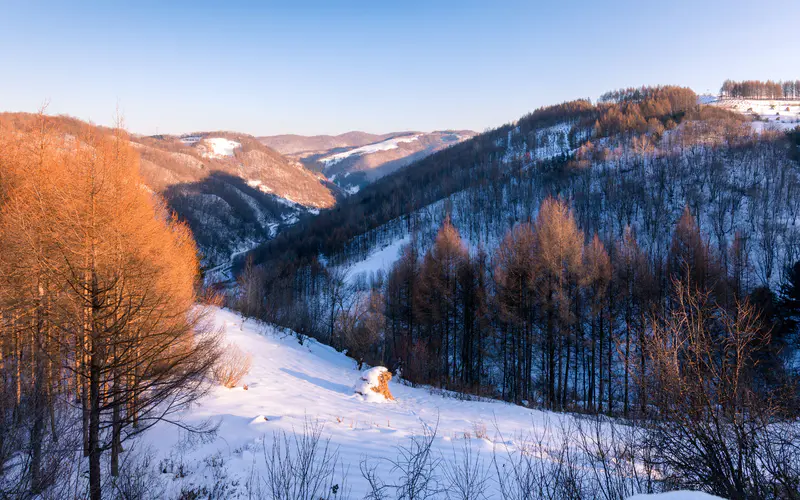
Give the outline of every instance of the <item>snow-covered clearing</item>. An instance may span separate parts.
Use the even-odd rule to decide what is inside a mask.
[[[265,193],[273,193],[273,190],[269,187],[263,184],[264,183],[260,180],[248,180],[247,183],[248,186],[259,190]]]
[[[380,271],[388,272],[393,264],[399,259],[402,247],[411,241],[411,237],[406,235],[371,253],[366,259],[351,265],[347,269],[347,275],[348,281],[352,282],[356,280],[360,277],[368,278]]]
[[[420,134],[415,135],[396,137],[380,142],[363,146],[339,153],[331,155],[321,159],[327,168],[353,155],[363,155],[370,154],[381,151],[385,151],[398,148],[400,143],[406,143],[416,141]]]
[[[145,433],[135,449],[150,450],[167,485],[166,497],[173,497],[184,488],[210,487],[223,480],[229,483],[228,497],[243,495],[249,478],[264,474],[266,468],[264,450],[270,450],[277,432],[301,432],[306,422],[318,422],[324,425],[322,434],[338,452],[341,463],[347,471],[348,496],[339,498],[363,498],[369,488],[358,469],[361,461],[376,465],[383,481],[392,481],[394,473],[386,459],[397,459],[397,446],[407,445],[412,436],[421,436],[425,425],[437,428],[432,448],[435,456],[445,461],[457,461],[468,448],[489,468],[493,452],[504,458],[517,453],[522,445],[521,436],[534,433],[557,446],[562,425],[574,417],[529,409],[493,400],[466,401],[442,395],[423,388],[413,388],[393,380],[389,384],[396,401],[367,400],[353,391],[361,376],[353,360],[329,347],[307,338],[302,346],[293,334],[250,320],[243,324],[241,316],[228,310],[213,308],[209,317],[215,326],[224,332],[225,341],[234,344],[253,356],[250,371],[236,388],[215,387],[196,405],[179,416],[184,424],[196,425],[207,421],[218,424],[216,436],[205,440],[188,440],[186,434],[173,425],[162,423]],[[709,500],[704,497],[656,497],[660,500]],[[497,491],[488,498],[500,497]]]
[[[207,138],[203,140],[209,149],[203,156],[215,158],[230,157],[234,156],[234,149],[241,147],[241,143],[224,138]]]
[[[714,101],[714,105],[741,113],[754,119],[753,125],[755,129],[759,131],[765,128],[790,129],[800,125],[800,101],[776,99],[723,99]]]

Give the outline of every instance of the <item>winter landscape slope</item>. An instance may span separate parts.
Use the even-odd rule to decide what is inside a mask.
[[[292,225],[302,215],[332,206],[335,202],[335,189],[322,175],[310,171],[297,162],[285,157],[248,135],[222,132],[208,132],[179,137],[165,136],[141,138],[136,142],[142,153],[142,172],[157,171],[149,177],[158,179],[161,172],[171,169],[176,161],[185,160],[193,162],[195,169],[191,178],[168,184],[161,191],[170,205],[192,228],[208,267],[215,267],[228,261],[232,255],[249,249],[276,235],[282,225]]]
[[[759,99],[725,98],[714,100],[713,105],[740,113],[752,119],[762,127],[767,126],[782,129],[790,129],[800,125],[800,101],[796,100],[774,99]]]
[[[412,388],[392,379],[390,386],[396,402],[368,402],[353,389],[360,376],[355,361],[309,338],[301,344],[293,333],[250,320],[243,323],[242,317],[228,310],[211,309],[211,322],[224,333],[225,340],[252,355],[252,367],[239,386],[231,389],[216,387],[194,407],[180,415],[181,424],[196,425],[207,422],[217,425],[216,435],[206,440],[193,440],[170,424],[162,423],[143,436],[136,446],[139,457],[149,454],[161,473],[151,480],[162,483],[165,497],[174,498],[182,491],[216,491],[226,498],[245,498],[258,486],[264,487],[267,468],[265,459],[271,452],[274,441],[284,434],[302,433],[305,425],[316,423],[323,425],[322,436],[339,458],[335,483],[344,489],[328,498],[363,498],[372,491],[360,471],[360,466],[375,467],[382,482],[389,483],[400,481],[401,471],[394,469],[390,460],[397,460],[399,447],[409,447],[412,437],[424,436],[425,428],[436,432],[432,445],[432,458],[440,464],[435,474],[440,492],[431,498],[444,498],[454,491],[445,471],[462,460],[468,450],[487,475],[486,498],[501,498],[492,458],[497,459],[500,470],[510,466],[534,441],[541,439],[539,451],[560,449],[565,431],[575,424],[575,417],[529,409],[493,400],[466,401],[424,388]],[[534,459],[554,466],[557,459],[544,454]],[[655,497],[688,500],[712,498],[705,496]]]
[[[299,216],[334,205],[338,190],[321,175],[304,168],[300,163],[286,158],[248,135],[228,132],[205,132],[181,136],[128,136],[140,156],[140,170],[147,186],[164,197],[172,210],[191,227],[207,268],[226,263],[232,254],[247,250],[274,236],[281,226],[294,223]],[[70,117],[49,116],[45,118],[51,129],[66,136],[76,136],[82,133],[110,133],[109,129],[92,125]],[[2,113],[0,122],[15,130],[26,130],[38,123],[36,115],[21,113]]]
[[[277,136],[259,138],[262,142],[301,162],[309,169],[322,172],[335,183],[347,192],[352,194],[373,181],[440,150],[473,137],[476,133],[466,130],[459,131],[403,132],[378,135],[359,132],[351,132],[337,136]]]
[[[330,135],[307,136],[290,134],[257,137],[262,143],[282,154],[289,155],[330,150],[338,148],[353,148],[382,141],[400,134],[396,133],[380,134],[374,134],[358,131],[352,131],[334,136]]]
[[[343,226],[344,220],[366,220],[373,229],[356,231],[346,240],[322,237],[322,251],[333,263],[342,264],[356,274],[363,268],[358,262],[368,260],[370,255],[407,238],[414,227],[422,252],[429,245],[447,213],[473,249],[495,247],[511,224],[534,216],[539,200],[550,194],[572,200],[580,218],[593,218],[590,230],[617,237],[628,223],[638,234],[663,250],[669,243],[669,233],[642,219],[655,203],[670,203],[661,213],[668,214],[663,224],[673,224],[687,202],[699,208],[709,207],[716,193],[696,189],[714,180],[713,189],[734,195],[751,189],[750,196],[760,199],[759,189],[764,186],[747,166],[750,157],[738,146],[726,151],[718,149],[725,134],[732,134],[735,143],[748,144],[751,131],[768,131],[781,137],[782,131],[798,127],[793,115],[768,123],[757,120],[748,109],[771,109],[768,101],[742,101],[735,105],[726,99],[703,105],[675,129],[655,134],[641,134],[647,143],[635,147],[632,136],[594,137],[595,111],[573,114],[554,111],[557,106],[542,109],[511,124],[484,133],[447,150],[415,162],[401,172],[381,180],[360,193],[341,202],[337,210],[284,235],[285,239],[255,251],[260,260],[281,254],[286,248],[302,254],[304,236],[321,233],[323,225]],[[729,246],[737,226],[744,228],[753,215],[724,221],[725,230],[715,231],[715,221],[709,213],[701,218],[701,226],[721,248]],[[780,224],[788,233],[773,250],[782,258],[794,251],[791,245],[795,213],[791,196],[784,200]],[[667,195],[656,191],[666,182],[662,165],[677,159],[681,175],[673,168]],[[369,208],[388,204],[398,208],[390,217]],[[759,269],[759,280],[766,281],[779,275],[773,270]],[[773,151],[785,165],[790,160],[780,151]],[[734,112],[717,118],[714,109]],[[621,190],[630,190],[626,199],[618,197]],[[745,210],[754,210],[755,202],[743,205]],[[392,263],[383,257],[383,271]],[[378,270],[371,264],[365,264],[373,273]],[[687,184],[683,175],[696,181]],[[712,177],[711,162],[717,168]]]

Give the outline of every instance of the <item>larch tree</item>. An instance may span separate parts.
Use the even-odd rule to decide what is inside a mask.
[[[548,198],[542,203],[534,225],[536,251],[535,270],[536,281],[535,288],[540,306],[544,314],[544,324],[547,367],[546,374],[548,407],[553,408],[561,407],[565,404],[573,344],[574,300],[581,279],[584,236],[577,226],[573,215],[566,202],[553,198]]]
[[[610,258],[605,248],[596,233],[584,251],[584,267],[589,314],[590,332],[590,351],[588,365],[588,389],[585,399],[588,407],[593,408],[602,403],[605,386],[604,381],[603,358],[606,327],[610,322],[608,316],[607,295],[612,276],[612,268]]]
[[[627,416],[630,410],[631,376],[646,381],[646,362],[647,356],[645,350],[646,318],[650,312],[654,283],[649,263],[646,256],[639,246],[634,233],[630,227],[626,227],[623,238],[615,247],[615,271],[614,275],[615,289],[618,299],[617,303],[623,325],[624,331],[621,349],[624,364],[623,399],[623,414]],[[633,350],[637,345],[639,352],[639,363],[635,370],[632,362]],[[646,391],[640,391],[640,404],[643,409],[646,404]]]
[[[516,226],[508,232],[497,249],[493,261],[496,290],[496,299],[500,318],[506,330],[501,339],[503,350],[503,396],[518,402],[530,398],[530,380],[532,376],[532,352],[535,305],[534,301],[535,243],[533,228],[528,222]]]
[[[111,450],[111,475],[118,475],[121,443],[182,409],[202,393],[206,373],[214,359],[216,340],[203,323],[203,312],[195,306],[198,272],[197,252],[189,229],[175,221],[162,203],[145,187],[138,173],[138,157],[124,132],[118,128],[110,132],[86,127],[77,137],[57,137],[45,131],[46,118],[41,116],[42,128],[38,133],[21,133],[15,138],[21,145],[11,157],[4,155],[3,162],[14,160],[25,173],[7,194],[0,210],[0,291],[3,318],[9,318],[18,401],[29,401],[33,424],[30,431],[32,489],[41,489],[41,446],[47,409],[53,413],[57,398],[64,403],[75,403],[82,416],[82,444],[89,461],[90,497],[101,499],[101,456]],[[53,425],[50,439],[58,439]]]
[[[433,246],[423,259],[417,309],[421,315],[420,323],[426,332],[427,338],[438,360],[438,366],[435,371],[434,378],[445,383],[452,381],[455,377],[459,368],[458,364],[456,331],[460,324],[459,277],[459,270],[469,255],[458,232],[447,217],[437,235]]]

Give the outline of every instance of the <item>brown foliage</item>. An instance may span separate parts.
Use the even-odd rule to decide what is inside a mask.
[[[249,371],[252,361],[252,356],[248,353],[246,353],[233,344],[229,344],[222,351],[213,368],[213,376],[217,382],[227,388],[232,388],[238,385],[241,380]]]
[[[54,120],[40,115],[37,128],[25,122],[0,137],[0,150],[3,174],[0,214],[0,317],[9,319],[1,324],[0,353],[15,353],[11,359],[0,358],[0,372],[14,382],[17,406],[29,395],[46,394],[51,409],[58,397],[78,401],[83,411],[84,448],[90,459],[91,496],[100,498],[100,454],[112,450],[112,475],[117,473],[122,440],[146,429],[162,417],[181,408],[201,392],[202,379],[213,355],[214,339],[204,334],[201,312],[195,309],[198,263],[195,244],[187,227],[174,221],[162,202],[145,188],[138,171],[139,158],[123,129],[105,130],[71,121],[76,135],[67,137],[52,130]],[[30,408],[34,421],[44,418],[45,407],[38,403]],[[33,449],[40,447],[43,433],[34,440]]]

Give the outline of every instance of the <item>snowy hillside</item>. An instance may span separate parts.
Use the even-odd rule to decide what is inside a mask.
[[[775,100],[767,99],[722,99],[714,102],[713,104],[720,107],[732,110],[753,118],[754,122],[759,123],[758,128],[764,128],[768,123],[771,128],[790,129],[800,125],[800,101],[779,99]]]
[[[384,141],[356,148],[340,153],[334,154],[321,158],[320,161],[327,167],[331,166],[341,161],[346,158],[356,155],[357,156],[374,153],[381,151],[387,151],[393,149],[397,149],[399,144],[411,142],[418,140],[419,134],[397,137]]]
[[[231,311],[214,309],[212,319],[216,326],[224,331],[225,340],[252,355],[252,368],[242,381],[249,389],[215,387],[201,402],[180,417],[184,424],[196,425],[206,421],[219,425],[216,438],[190,441],[187,435],[168,423],[160,424],[147,433],[136,446],[137,451],[150,450],[161,473],[157,478],[166,484],[165,497],[172,497],[182,490],[224,488],[226,497],[246,496],[249,480],[265,473],[265,450],[271,450],[273,439],[280,433],[300,432],[308,422],[324,424],[322,435],[338,453],[342,465],[346,471],[349,494],[330,498],[363,498],[368,492],[368,484],[359,471],[360,463],[377,467],[381,480],[387,483],[400,479],[388,460],[398,460],[398,446],[408,446],[413,436],[423,436],[425,426],[437,431],[432,445],[433,457],[445,466],[463,459],[466,449],[490,472],[491,457],[496,455],[500,467],[509,466],[522,448],[532,445],[531,436],[541,441],[539,451],[558,446],[573,417],[529,409],[492,400],[466,401],[431,392],[425,388],[412,388],[392,380],[389,385],[396,402],[372,403],[353,392],[360,375],[353,360],[327,346],[307,338],[301,346],[295,336],[249,320],[243,326],[241,317]],[[487,498],[499,498],[497,482],[489,476]],[[446,483],[446,474],[439,474],[442,485]],[[549,460],[544,454],[536,460]],[[445,498],[443,491],[434,498]]]
[[[215,137],[213,138],[208,138],[204,139],[205,147],[206,145],[207,149],[203,156],[216,158],[225,157],[230,157],[234,156],[234,150],[241,147],[241,143],[221,137]]]
[[[357,193],[362,188],[380,178],[426,157],[436,152],[474,137],[475,133],[468,130],[448,130],[444,131],[422,132],[408,131],[377,135],[360,132],[351,132],[337,136],[315,136],[311,137],[288,135],[258,138],[262,143],[275,149],[301,163],[307,168],[323,173],[345,193],[352,195]]]

